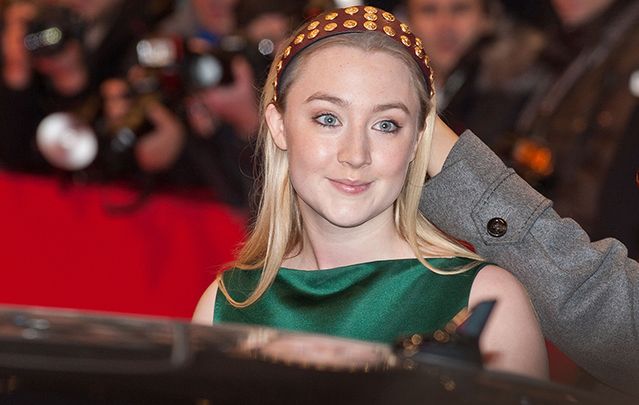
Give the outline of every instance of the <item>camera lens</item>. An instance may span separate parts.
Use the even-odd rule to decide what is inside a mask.
[[[190,68],[190,76],[192,81],[193,87],[200,88],[212,87],[218,85],[221,81],[224,73],[222,64],[220,62],[214,55],[199,55],[194,60]]]
[[[81,122],[71,114],[67,113],[54,113],[42,120],[37,129],[36,136],[36,142],[39,150],[45,158],[51,165],[60,169],[73,171],[83,169],[89,166],[94,160],[98,151],[98,144],[96,136],[92,129],[87,125]]]

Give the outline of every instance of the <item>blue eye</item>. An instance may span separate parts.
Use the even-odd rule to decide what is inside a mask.
[[[398,124],[391,120],[384,120],[377,123],[373,126],[373,129],[388,133],[394,133],[398,131],[401,127]]]
[[[314,117],[315,121],[316,121],[321,125],[327,127],[331,127],[336,126],[340,124],[339,120],[332,114],[328,113],[324,113]]]

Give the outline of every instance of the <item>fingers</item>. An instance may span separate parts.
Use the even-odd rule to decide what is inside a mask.
[[[437,116],[435,122],[431,147],[431,154],[428,166],[428,174],[432,177],[438,174],[442,169],[445,161],[458,139],[457,134]]]
[[[187,118],[190,127],[196,135],[207,138],[213,135],[219,124],[218,120],[216,118],[202,101],[196,97],[186,99],[187,113]]]
[[[151,132],[143,135],[139,140],[135,148],[135,154],[139,165],[142,170],[149,172],[157,172],[169,169],[178,157],[182,149],[186,133],[180,121],[169,109],[157,102],[149,102],[146,109],[146,116],[154,128]]]
[[[237,84],[253,86],[254,80],[253,70],[248,62],[245,58],[240,56],[237,56],[232,59],[231,66],[232,73],[234,78],[234,82]]]
[[[244,57],[236,56],[231,63],[233,82],[227,85],[214,87],[203,91],[203,95],[210,109],[215,111],[222,110],[227,106],[236,104],[237,100],[241,100],[242,102],[246,102],[247,97],[255,97],[254,78],[252,67]]]
[[[149,101],[147,104],[145,109],[146,115],[150,122],[158,129],[171,128],[179,124],[178,118],[163,105],[161,103],[154,101]]]

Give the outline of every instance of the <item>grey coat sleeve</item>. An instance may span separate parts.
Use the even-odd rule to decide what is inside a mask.
[[[512,272],[527,289],[539,317],[545,336],[577,363],[602,381],[627,392],[639,394],[639,263],[629,258],[625,246],[615,239],[607,239],[593,242],[575,221],[559,217],[552,207],[552,203],[534,190],[511,169],[507,168],[496,155],[468,130],[461,137],[449,155],[441,172],[427,182],[424,188],[420,207],[428,219],[447,233],[472,243],[480,255]]]

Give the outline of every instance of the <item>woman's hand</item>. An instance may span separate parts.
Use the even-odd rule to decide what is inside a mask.
[[[247,140],[255,136],[259,127],[259,111],[253,71],[248,61],[244,57],[236,56],[231,63],[233,81],[230,85],[218,86],[203,90],[196,96],[200,103],[208,110],[213,122],[223,121],[231,125],[240,138]]]
[[[450,152],[458,139],[458,135],[437,116],[435,123],[435,125],[431,147],[431,154],[428,169],[428,176],[433,177],[441,171],[444,163]]]
[[[180,119],[166,107],[157,102],[151,102],[146,109],[146,114],[148,119],[154,127],[152,131],[140,138],[135,147],[135,153],[137,161],[141,169],[146,172],[158,172],[170,169],[174,162],[178,159],[179,155],[182,150],[184,141],[186,137],[186,131]]]

